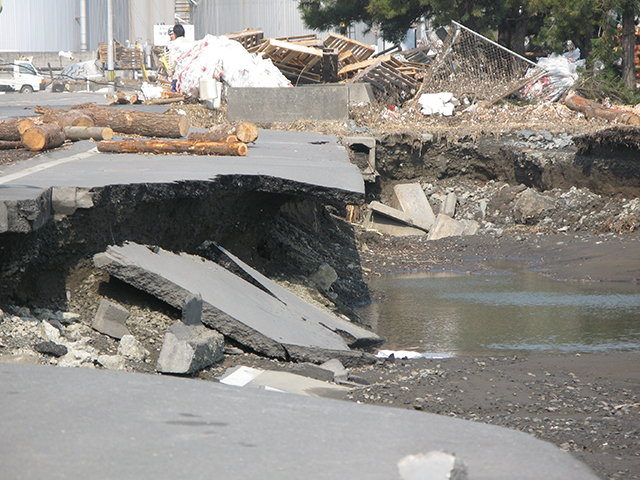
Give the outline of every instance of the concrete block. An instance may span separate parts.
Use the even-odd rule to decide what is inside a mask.
[[[408,455],[401,459],[398,463],[398,469],[401,480],[468,480],[468,474],[466,465],[454,455],[439,451],[431,451],[426,454]]]
[[[223,358],[224,339],[221,334],[204,326],[188,325],[177,323],[170,327],[166,334],[157,365],[157,370],[162,373],[183,374],[192,374],[216,363]]]
[[[386,235],[397,236],[403,236],[424,235],[428,234],[424,230],[408,226],[387,216],[381,214],[371,210],[367,210],[364,215],[362,224],[365,228],[377,231]]]
[[[354,161],[364,176],[365,180],[371,181],[375,181],[376,173],[376,139],[372,137],[346,137],[342,139],[343,145],[349,149],[352,153]]]
[[[349,377],[349,370],[346,369],[338,359],[332,359],[320,365],[320,367],[329,371],[333,373],[333,380],[337,383],[344,382],[348,381]]]
[[[444,214],[439,214],[436,218],[434,225],[428,236],[427,240],[435,240],[446,237],[463,235],[466,225],[466,223],[455,220],[449,216]]]
[[[202,316],[203,304],[202,297],[199,293],[197,294],[189,294],[185,300],[184,306],[182,310],[182,322],[187,325],[202,325]]]
[[[315,284],[317,288],[324,290],[328,290],[331,286],[338,278],[336,271],[329,265],[325,263],[320,266],[316,272],[309,277],[309,280]]]
[[[326,121],[347,121],[349,113],[349,91],[347,87],[336,85],[286,88],[228,88],[227,93],[227,116],[230,121],[250,121],[255,123],[292,122],[299,120]]]
[[[97,361],[105,368],[109,370],[120,371],[125,370],[125,356],[119,355],[98,355]]]
[[[94,206],[93,197],[89,189],[83,188],[76,188],[76,204],[77,208],[90,208]]]
[[[435,216],[431,206],[419,183],[413,183],[411,184],[403,184],[395,185],[393,191],[393,206],[398,209],[409,215],[417,225],[426,230],[430,230],[435,222]]]
[[[455,214],[457,202],[457,195],[452,192],[447,194],[444,201],[441,212],[443,214],[453,218]]]
[[[67,215],[72,215],[77,210],[76,201],[76,187],[52,187],[52,206],[54,214]]]
[[[122,356],[141,363],[149,357],[150,353],[133,335],[124,335],[120,341],[118,346],[117,353]]]
[[[369,205],[370,209],[375,212],[386,216],[406,225],[426,231],[430,230],[422,225],[417,224],[415,219],[411,216],[404,212],[395,208],[388,206],[376,201],[372,201]]]
[[[470,220],[472,221],[464,221],[465,225],[463,232],[463,235],[476,235],[479,230],[480,226],[478,222],[474,220]]]
[[[102,299],[97,312],[92,323],[92,328],[102,333],[117,339],[121,339],[125,335],[131,335],[126,326],[126,321],[130,313],[124,308],[107,300]]]

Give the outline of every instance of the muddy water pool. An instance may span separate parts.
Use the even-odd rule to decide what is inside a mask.
[[[617,351],[640,351],[640,285],[629,283],[602,283],[580,284],[554,281],[522,267],[511,265],[508,270],[501,269],[491,274],[445,273],[446,272],[396,275],[369,281],[372,290],[383,294],[384,299],[358,309],[359,316],[380,335],[389,340],[382,348],[394,350],[412,350],[423,353],[466,355],[534,353],[579,353]]]

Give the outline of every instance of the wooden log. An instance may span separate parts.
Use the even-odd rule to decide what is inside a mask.
[[[57,124],[49,124],[37,125],[28,129],[22,136],[22,142],[27,149],[34,151],[39,151],[57,147],[61,145],[65,142],[65,135],[61,128]]]
[[[84,112],[78,111],[73,111],[72,110],[59,114],[55,122],[62,128],[69,127],[95,127],[95,121],[91,116]]]
[[[191,132],[187,138],[188,141],[195,142],[212,142],[231,143],[235,143],[239,142],[238,136],[232,135],[226,135],[215,132]]]
[[[583,113],[588,118],[594,117],[603,118],[612,121],[617,121],[620,123],[635,125],[640,124],[640,117],[632,113],[613,108],[608,108],[598,103],[576,95],[570,95],[565,100],[565,105],[572,110]]]
[[[214,126],[209,129],[209,132],[221,135],[221,136],[234,135],[238,138],[240,142],[249,143],[255,142],[258,137],[258,128],[254,123],[246,121],[245,122],[241,122],[229,124],[223,124]]]
[[[113,130],[108,127],[95,127],[73,126],[68,126],[63,129],[66,138],[72,141],[87,140],[92,139],[97,141],[106,140],[111,140],[113,137]]]
[[[172,141],[158,140],[124,140],[122,141],[102,141],[97,144],[97,148],[101,152],[118,153],[152,153],[156,154],[177,153],[190,153],[198,155],[218,155],[245,156],[249,148],[243,143],[197,142],[191,142],[187,140],[176,140]]]
[[[115,109],[103,107],[92,104],[83,104],[72,108],[75,110],[87,111],[95,120],[95,126],[110,127],[114,132],[153,137],[179,138],[187,135],[189,128],[189,121],[186,115],[181,115],[172,113],[164,114],[145,112],[128,109]]]
[[[36,125],[32,118],[25,118],[27,119],[22,119],[18,124],[18,130],[21,136],[30,128]]]
[[[18,126],[21,120],[20,118],[11,120],[0,122],[0,140],[13,141],[18,141],[21,139],[21,135],[18,129]]]
[[[6,150],[23,148],[23,144],[19,141],[8,141],[0,140],[0,150]]]

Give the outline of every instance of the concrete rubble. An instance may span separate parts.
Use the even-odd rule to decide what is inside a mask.
[[[454,192],[449,192],[445,195],[436,197],[441,201],[439,215],[435,216],[431,205],[425,194],[422,186],[418,183],[395,185],[393,189],[392,208],[377,201],[371,202],[363,220],[363,226],[392,236],[427,235],[427,240],[435,240],[452,236],[475,235],[479,229],[479,223],[474,220],[454,220],[458,198]]]
[[[398,469],[401,480],[468,480],[468,473],[466,465],[454,455],[439,451],[431,451],[426,454],[408,455],[398,462]]]
[[[94,263],[97,267],[177,308],[184,307],[186,297],[197,292],[202,296],[202,323],[258,353],[269,357],[321,363],[336,357],[346,366],[374,362],[376,357],[351,348],[363,348],[381,344],[385,340],[372,332],[327,312],[317,309],[265,277],[220,247],[228,260],[254,281],[250,283],[214,262],[193,255],[171,253],[156,247],[151,248],[133,243],[126,243],[122,246],[110,246],[106,252],[94,255]]]
[[[186,325],[182,323],[176,323],[170,327],[166,334],[156,369],[161,373],[182,374],[192,374],[218,362],[223,358],[224,340],[222,335],[202,325]]]
[[[103,299],[100,304],[92,323],[93,328],[103,334],[119,339],[126,335],[131,335],[126,326],[126,321],[130,313],[124,308],[110,301]]]

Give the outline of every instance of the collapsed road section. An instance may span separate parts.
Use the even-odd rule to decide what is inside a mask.
[[[268,282],[248,265],[270,275],[305,281],[323,268],[331,267],[337,278],[317,288],[339,305],[367,301],[367,287],[363,280],[352,228],[334,213],[342,213],[347,204],[361,204],[364,199],[364,184],[358,168],[349,163],[348,155],[335,137],[297,132],[260,131],[260,141],[250,146],[245,157],[223,157],[180,155],[107,154],[96,151],[93,143],[84,140],[6,168],[0,182],[0,297],[5,304],[52,306],[66,310],[71,296],[70,280],[89,265],[94,255],[126,242],[153,245],[168,252],[203,253],[214,243],[239,256],[231,263],[252,281],[237,280],[236,293],[245,290],[262,295],[251,284]],[[329,358],[327,351],[334,351],[349,364],[350,347],[371,346],[382,342],[377,336],[340,318],[301,310],[301,303],[280,293],[272,295],[278,285],[268,284],[270,294],[255,300],[262,313],[266,300],[275,302],[281,313],[268,312],[272,320],[296,316],[298,322],[315,326],[315,334],[324,340],[316,344],[312,337],[296,338],[289,327],[276,339],[255,326],[245,328],[239,321],[227,328],[211,319],[222,315],[206,315],[211,309],[236,319],[243,316],[220,308],[218,301],[246,303],[248,297],[208,299],[203,291],[205,324],[214,326],[249,348],[274,357],[318,361]],[[243,331],[236,339],[231,331]],[[228,279],[221,266],[217,271]]]
[[[375,364],[375,357],[359,352],[351,351],[350,347],[369,347],[381,344],[384,340],[373,333],[348,321],[318,309],[271,281],[222,248],[222,254],[254,282],[248,281],[217,264],[197,256],[175,254],[156,248],[129,243],[119,247],[113,246],[94,257],[95,266],[181,310],[192,294],[202,297],[202,322],[239,343],[263,355],[276,358],[320,363],[336,357],[346,366],[367,362]]]

